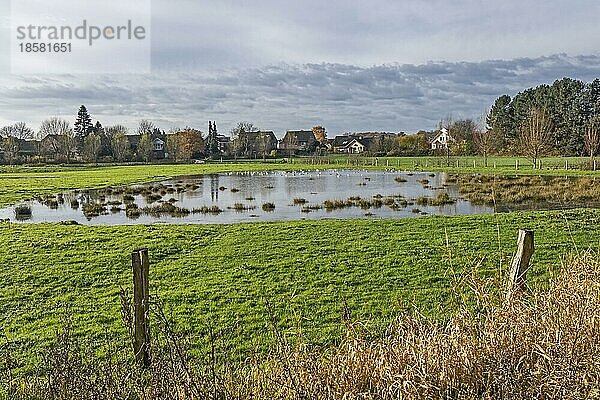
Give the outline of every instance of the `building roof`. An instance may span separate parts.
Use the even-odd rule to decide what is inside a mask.
[[[125,135],[125,136],[129,142],[132,147],[137,147],[139,144],[141,137],[141,135],[133,134],[129,135]]]
[[[300,142],[309,142],[316,141],[316,139],[312,130],[287,130],[285,137],[289,136],[287,135],[294,136],[297,141]]]
[[[338,147],[340,148],[348,146],[350,142],[354,139],[354,137],[345,135],[340,135],[342,136],[336,136],[333,140],[332,144],[334,147]]]
[[[449,134],[448,132],[445,128],[443,129],[435,135],[435,136],[430,142],[432,143],[438,141],[441,137],[445,135],[447,137],[448,141],[454,141],[454,140]]]
[[[371,143],[371,138],[363,138],[358,136],[352,135],[342,135],[340,136],[336,136],[333,141],[333,147],[338,148],[346,148],[352,145],[353,142],[355,141],[359,143],[365,147],[368,147]]]
[[[24,153],[35,153],[37,149],[36,150],[37,145],[41,142],[34,140],[16,139],[17,142],[19,147],[19,152]]]

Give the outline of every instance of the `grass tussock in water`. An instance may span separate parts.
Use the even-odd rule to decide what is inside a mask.
[[[251,210],[253,210],[257,207],[255,206],[249,206],[245,205],[242,203],[236,203],[232,206],[228,207],[228,209],[232,209],[236,211],[241,212]]]
[[[14,210],[16,216],[19,217],[29,217],[32,215],[32,211],[30,206],[26,204],[23,204],[16,206]]]
[[[58,334],[54,342],[44,350],[40,358],[44,364],[36,378],[13,375],[10,365],[0,377],[0,394],[13,399],[164,398],[261,399],[350,399],[459,398],[463,399],[597,398],[600,393],[600,338],[600,258],[591,252],[568,260],[560,271],[552,275],[547,286],[538,288],[527,294],[506,300],[503,287],[496,278],[481,279],[476,272],[466,272],[457,284],[471,288],[476,301],[460,306],[453,316],[442,322],[411,314],[401,316],[378,338],[370,339],[362,324],[352,320],[348,308],[342,307],[346,336],[337,346],[325,348],[306,345],[300,336],[292,343],[278,328],[274,311],[269,312],[273,321],[265,321],[277,343],[266,355],[255,355],[237,364],[218,364],[220,348],[213,338],[215,353],[204,364],[195,362],[187,352],[189,341],[170,325],[161,309],[153,308],[154,328],[152,364],[146,371],[136,367],[129,347],[123,343],[108,343],[99,351],[97,342],[91,345],[76,337],[69,325]],[[131,333],[131,306],[123,296],[123,320]],[[1,360],[12,360],[9,346],[0,346]]]
[[[107,209],[105,204],[103,203],[87,203],[89,204],[84,204],[82,207],[83,213],[87,218],[96,217],[106,213]]]
[[[275,204],[270,202],[269,202],[262,204],[262,210],[267,212],[271,212],[275,210]]]
[[[218,206],[203,206],[199,208],[194,208],[192,211],[193,214],[208,214],[217,215],[223,212]]]
[[[415,202],[417,205],[426,206],[440,206],[450,204],[454,204],[456,201],[450,197],[448,193],[444,192],[440,192],[434,198],[424,196],[417,198]]]
[[[166,215],[173,217],[184,217],[190,214],[189,210],[185,208],[178,207],[169,202],[165,202],[158,205],[143,207],[141,210],[143,213],[154,217],[158,217]]]

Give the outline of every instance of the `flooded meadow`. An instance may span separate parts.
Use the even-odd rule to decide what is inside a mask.
[[[457,186],[443,173],[369,171],[351,170],[320,170],[322,171],[232,173],[181,177],[153,183],[88,190],[77,190],[40,197],[0,210],[0,218],[29,223],[74,221],[81,224],[96,225],[151,224],[159,223],[174,224],[201,224],[314,219],[385,218],[403,218],[427,215],[481,214],[494,212],[489,205],[479,205],[460,198]]]

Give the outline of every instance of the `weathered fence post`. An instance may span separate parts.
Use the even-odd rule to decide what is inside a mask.
[[[136,363],[144,367],[150,366],[150,335],[149,312],[149,266],[148,249],[144,248],[132,251],[132,262],[134,286],[134,350]]]
[[[508,287],[507,299],[509,299],[516,293],[522,293],[525,291],[527,282],[527,270],[528,270],[531,258],[534,252],[534,231],[527,229],[520,229],[518,235],[517,246],[517,251],[512,261],[509,278]]]

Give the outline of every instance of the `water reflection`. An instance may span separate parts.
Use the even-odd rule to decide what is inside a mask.
[[[170,223],[234,223],[260,220],[264,221],[337,218],[403,218],[432,214],[461,214],[490,213],[494,210],[488,206],[474,205],[460,198],[457,186],[447,183],[447,174],[410,173],[346,170],[323,170],[307,172],[238,173],[183,177],[152,184],[68,192],[36,199],[23,204],[31,209],[30,217],[16,217],[14,206],[0,210],[0,218],[7,218],[19,222],[55,222],[72,220],[82,224],[99,225]],[[427,201],[422,198],[446,199],[446,202]],[[295,203],[294,199],[305,199]]]

